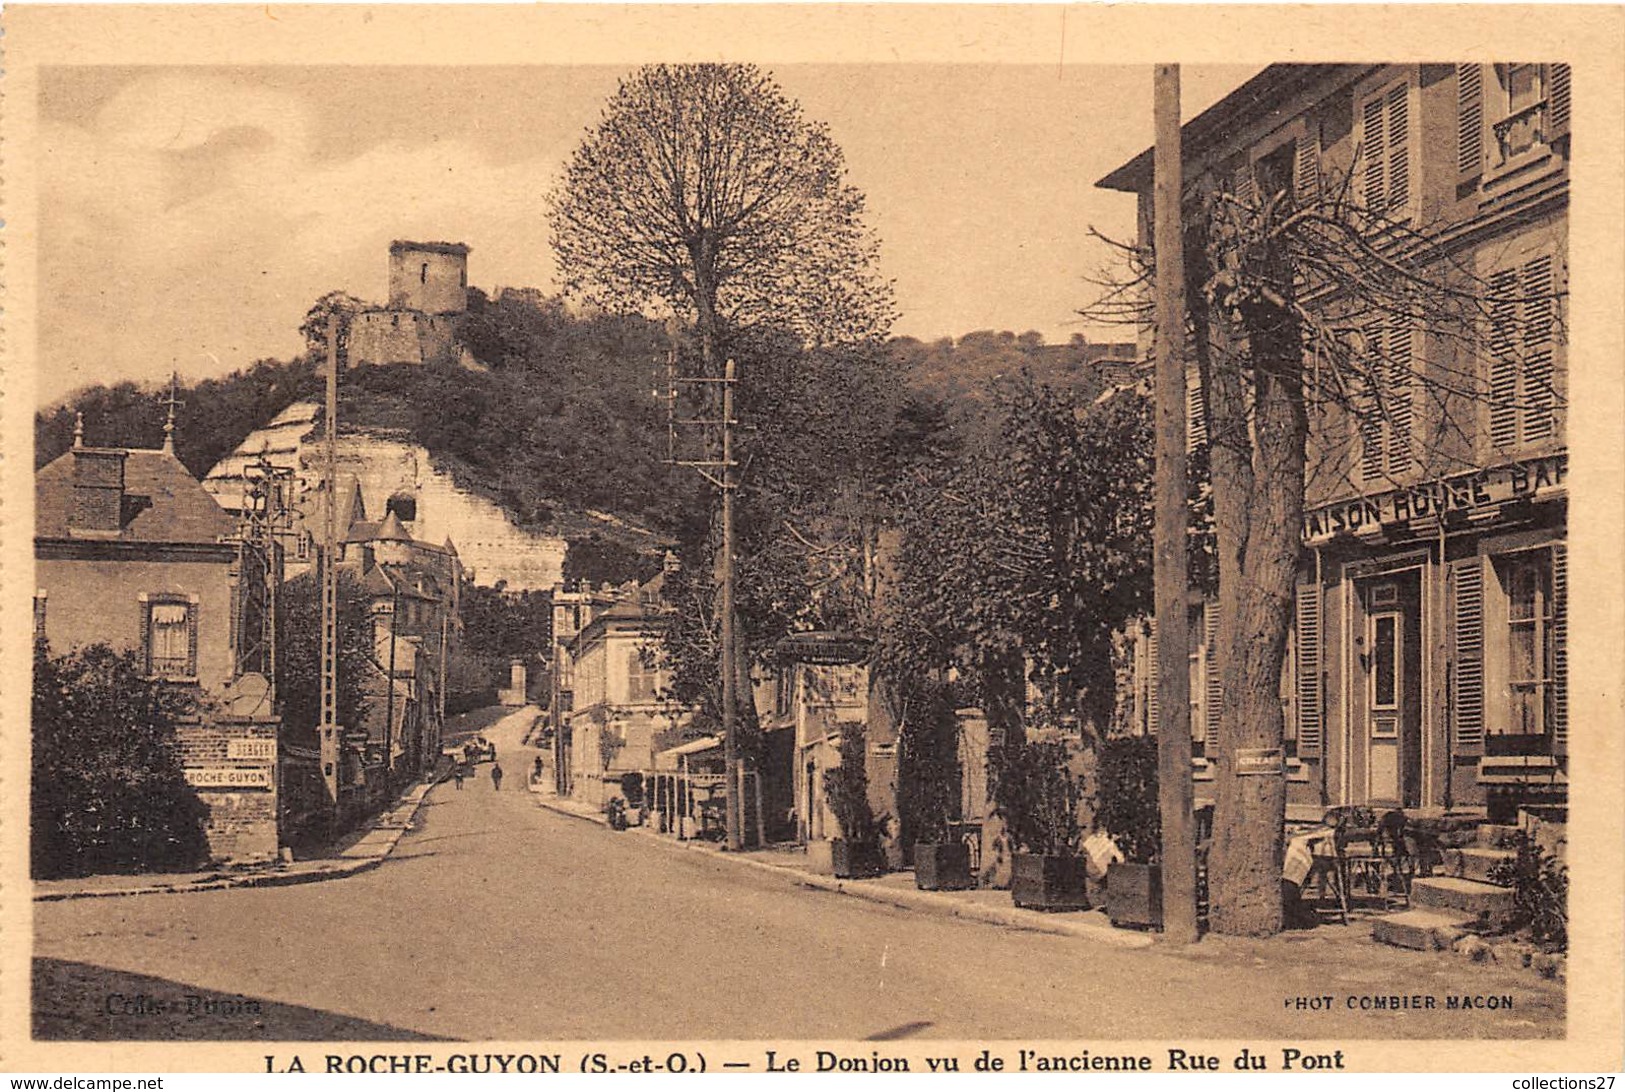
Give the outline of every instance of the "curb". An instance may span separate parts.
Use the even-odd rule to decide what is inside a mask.
[[[347,859],[328,867],[296,871],[272,871],[219,876],[209,880],[155,884],[118,889],[35,893],[32,902],[51,902],[120,897],[154,894],[183,894],[242,888],[290,886],[350,877],[377,868],[390,856],[410,826],[423,802],[442,777],[410,790],[386,816],[410,806],[404,817],[386,824],[381,818],[367,833],[388,830],[394,832],[380,853]]]
[[[1032,932],[1080,938],[1125,949],[1141,949],[1154,946],[1157,940],[1150,934],[1121,930],[1114,927],[1073,922],[1032,911],[965,903],[946,895],[922,891],[871,886],[864,881],[843,880],[810,873],[794,867],[729,854],[694,841],[675,841],[642,828],[632,828],[632,832],[667,846],[704,854],[714,860],[750,867],[782,878],[797,886],[852,897],[865,901],[910,911],[928,913]],[[607,827],[606,820],[569,810],[541,798],[536,803],[554,813]]]

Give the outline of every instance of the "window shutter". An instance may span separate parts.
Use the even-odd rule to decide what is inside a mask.
[[[1459,182],[1468,182],[1482,175],[1484,154],[1483,123],[1483,70],[1480,64],[1457,64],[1458,90],[1458,154]]]
[[[1385,357],[1389,380],[1385,398],[1387,406],[1387,468],[1390,474],[1403,474],[1412,467],[1413,394],[1413,333],[1409,327],[1399,326],[1386,331]]]
[[[1389,180],[1387,206],[1391,210],[1402,210],[1408,206],[1410,185],[1408,136],[1409,132],[1408,116],[1409,86],[1406,82],[1389,89],[1387,96],[1387,151]]]
[[[1383,323],[1369,323],[1364,330],[1366,346],[1363,363],[1365,389],[1358,414],[1361,438],[1360,453],[1360,470],[1362,481],[1368,483],[1382,479],[1385,460],[1385,403],[1381,380],[1384,369],[1383,348],[1384,344]]]
[[[1187,416],[1188,438],[1187,449],[1190,450],[1207,445],[1209,438],[1205,400],[1199,376],[1187,384]]]
[[[143,672],[150,675],[153,669],[151,640],[152,636],[152,627],[151,604],[147,593],[140,593],[138,597],[138,611],[140,638],[140,660]]]
[[[188,642],[188,663],[187,676],[195,678],[199,675],[198,664],[198,604],[194,602],[188,605],[187,610]]]
[[[1552,64],[1549,69],[1548,122],[1546,138],[1550,142],[1568,135],[1570,131],[1570,94],[1571,66],[1567,64]]]
[[[1492,275],[1489,280],[1490,300],[1489,304],[1490,436],[1492,444],[1497,447],[1507,448],[1516,444],[1518,411],[1516,343],[1518,276],[1515,270],[1503,270]]]
[[[1298,205],[1305,206],[1314,203],[1320,197],[1320,183],[1319,168],[1320,152],[1318,128],[1311,123],[1310,129],[1301,139],[1297,140],[1295,148],[1294,192]]]
[[[1454,752],[1459,755],[1482,754],[1484,745],[1484,656],[1483,564],[1479,557],[1475,556],[1452,563],[1454,692]]]
[[[1363,107],[1361,144],[1365,162],[1362,178],[1362,196],[1365,207],[1373,213],[1381,212],[1385,203],[1385,145],[1383,97],[1379,93],[1367,100]]]
[[[1204,743],[1210,759],[1219,752],[1219,726],[1223,702],[1223,690],[1218,638],[1219,630],[1219,611],[1217,602],[1209,602],[1204,605],[1204,642],[1205,646],[1204,667]]]
[[[1159,666],[1159,653],[1155,619],[1148,621],[1148,633],[1146,642],[1147,664],[1146,676],[1148,681],[1147,689],[1145,730],[1149,734],[1157,734],[1160,727]]]
[[[1553,628],[1552,639],[1552,729],[1554,754],[1568,754],[1567,699],[1566,620],[1567,606],[1566,543],[1559,543],[1552,548]]]
[[[1295,643],[1296,674],[1295,683],[1298,753],[1300,757],[1321,755],[1323,736],[1321,681],[1321,591],[1318,583],[1299,584],[1296,590],[1296,620]]]
[[[1522,281],[1523,311],[1522,333],[1523,367],[1522,401],[1524,409],[1523,441],[1548,439],[1553,435],[1554,415],[1553,258],[1543,255],[1524,264]]]
[[[1246,206],[1251,207],[1257,203],[1256,186],[1252,163],[1244,161],[1236,170],[1233,177],[1233,195]]]

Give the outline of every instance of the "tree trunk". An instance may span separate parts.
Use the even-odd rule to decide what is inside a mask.
[[[1216,933],[1267,936],[1283,928],[1280,890],[1285,802],[1284,723],[1279,694],[1300,544],[1306,418],[1303,401],[1299,327],[1283,309],[1259,305],[1246,308],[1242,315],[1252,367],[1245,377],[1232,360],[1213,370],[1212,467],[1220,562],[1220,623],[1217,640],[1222,689],[1218,755],[1215,764],[1217,803],[1210,861],[1210,925]]]

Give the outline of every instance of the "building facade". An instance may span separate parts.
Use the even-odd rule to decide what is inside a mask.
[[[661,590],[675,560],[668,558],[666,570],[641,586],[627,585],[617,602],[596,614],[568,642],[572,709],[565,717],[559,753],[569,797],[599,805],[622,793],[622,778],[635,774],[640,780],[655,769],[655,753],[665,749],[692,720],[692,712],[668,701],[669,673],[659,662],[659,641],[669,621],[669,609]]]
[[[36,477],[34,634],[58,654],[98,642],[137,653],[150,676],[194,691],[204,700],[202,712],[176,730],[184,775],[208,810],[204,831],[212,859],[223,862],[265,861],[278,855],[278,723],[272,712],[266,679],[238,673],[239,550],[235,523],[175,457],[171,442],[159,450],[85,446],[80,430],[70,451],[40,469]]]
[[[1479,316],[1466,336],[1426,314],[1354,316],[1358,336],[1384,366],[1346,400],[1311,406],[1301,570],[1282,697],[1287,713],[1288,801],[1298,805],[1357,803],[1418,809],[1484,808],[1505,815],[1522,804],[1565,800],[1567,776],[1566,341],[1569,72],[1564,64],[1275,65],[1184,126],[1185,185],[1210,184],[1245,201],[1280,200],[1322,205],[1334,187],[1353,208],[1386,225],[1357,241],[1379,262],[1398,255],[1475,306]],[[1198,789],[1214,754],[1222,694],[1208,649],[1218,622],[1211,603],[1192,610],[1192,723],[1197,745]],[[1101,186],[1139,194],[1142,243],[1150,244],[1152,164],[1149,150],[1102,180]],[[1150,641],[1136,650],[1140,722],[1155,725]],[[1196,442],[1206,442],[1198,390],[1192,414]],[[1329,307],[1338,301],[1309,298],[1306,307]]]

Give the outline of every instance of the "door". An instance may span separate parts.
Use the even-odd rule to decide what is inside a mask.
[[[1363,660],[1365,671],[1365,738],[1368,803],[1386,805],[1419,806],[1421,791],[1421,669],[1419,576],[1413,572],[1373,580],[1365,588],[1366,618]]]

